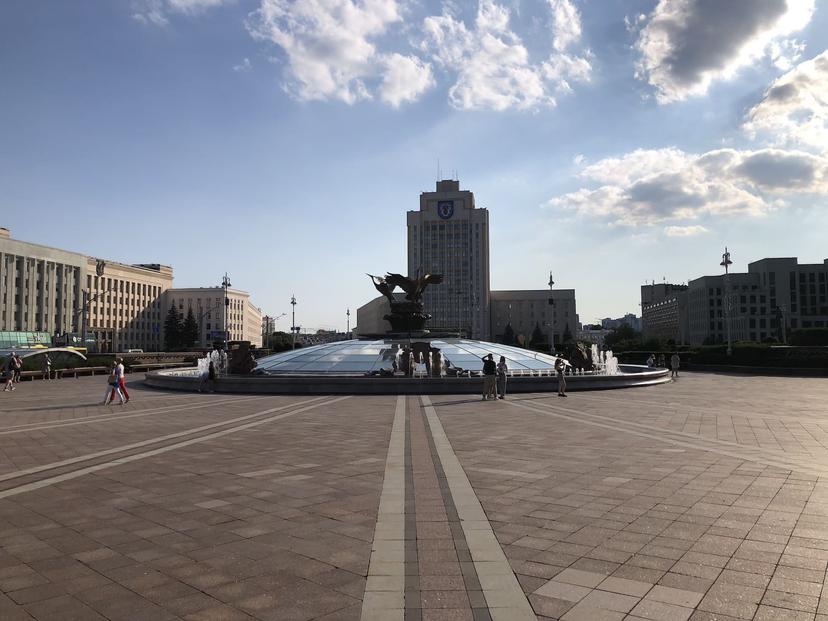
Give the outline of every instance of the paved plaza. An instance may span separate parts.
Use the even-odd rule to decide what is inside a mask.
[[[24,383],[0,399],[0,620],[224,621],[247,620],[405,621],[561,619],[567,621],[649,620],[654,621],[828,621],[828,593],[823,594],[828,553],[828,383],[823,379],[769,378],[687,373],[672,384],[626,390],[572,393],[566,400],[551,394],[525,394],[492,403],[465,396],[406,397],[256,396],[169,393],[144,388],[138,376],[129,384],[132,401],[124,406],[99,406],[106,382],[100,377]]]

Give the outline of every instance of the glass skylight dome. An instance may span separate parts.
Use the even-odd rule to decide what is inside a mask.
[[[358,375],[392,369],[394,360],[408,344],[408,339],[379,339],[375,340],[350,340],[312,346],[271,355],[258,360],[255,372],[268,375],[315,375],[319,374],[342,375]],[[491,353],[497,363],[503,355],[510,370],[519,374],[529,371],[541,372],[545,375],[553,372],[556,357],[511,346],[475,340],[452,338],[417,339],[412,342],[429,343],[431,348],[439,349],[446,367],[474,372],[482,371],[482,357]]]

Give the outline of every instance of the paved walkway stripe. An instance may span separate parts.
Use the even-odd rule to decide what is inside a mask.
[[[790,460],[782,461],[764,458],[762,453],[773,455],[773,451],[765,449],[761,450],[721,440],[706,439],[681,432],[669,430],[654,431],[652,427],[570,409],[564,410],[573,414],[563,413],[555,406],[540,404],[529,405],[508,400],[509,405],[545,415],[561,418],[582,424],[610,429],[682,447],[711,452],[742,460],[779,468],[783,470],[793,470],[818,476],[826,476],[826,471]],[[672,434],[687,437],[687,440],[668,437]],[[652,430],[647,432],[632,428],[634,426]],[[590,417],[599,420],[588,420],[582,417]],[[716,445],[725,445],[731,448],[726,449]]]
[[[368,577],[361,610],[361,621],[400,621],[404,620],[405,560],[405,448],[406,408],[404,396],[398,396],[396,402],[377,519],[369,565]]]
[[[183,411],[202,408],[209,406],[243,403],[256,399],[262,399],[266,397],[254,397],[252,398],[237,398],[225,399],[208,403],[202,403],[187,405],[173,405],[150,409],[146,409],[130,414],[102,414],[59,421],[43,421],[16,425],[5,427],[0,427],[0,435],[6,435],[85,424],[115,420],[120,420],[174,411]]]
[[[447,437],[428,395],[421,398],[437,452],[445,475],[482,588],[493,621],[536,621],[536,616],[508,562],[478,499]]]
[[[15,401],[9,408],[9,397],[5,397],[0,408],[0,413],[13,413],[51,411],[63,409],[67,407],[65,395],[30,396],[24,393],[27,389],[18,387],[16,391],[25,391],[18,397],[25,398],[26,403],[46,403],[57,402],[52,405],[33,405],[29,407],[14,407]],[[170,394],[161,392],[154,394],[139,390],[138,384],[127,382],[128,391],[134,389],[141,395],[140,402],[144,402],[162,399],[180,399],[195,395],[188,393]],[[73,405],[68,407],[90,407],[99,403],[99,401]],[[204,399],[209,399],[209,394],[203,394]],[[100,383],[98,387],[102,388],[104,384]]]
[[[0,481],[3,481],[41,472],[64,466],[82,462],[88,460],[154,444],[164,441],[174,439],[243,421],[277,411],[320,400],[325,397],[316,397],[309,400],[290,405],[281,406],[260,412],[223,421],[146,440],[72,458],[0,475]]]
[[[455,550],[463,578],[463,583],[465,587],[474,621],[492,621],[482,589],[481,583],[475,567],[456,507],[454,503],[443,466],[438,456],[433,434],[428,426],[427,438],[430,453],[437,478]]]
[[[128,456],[63,474],[47,478],[0,492],[0,499],[31,491],[83,476],[90,473],[110,468],[157,455],[195,444],[204,442],[235,433],[302,413],[325,405],[329,405],[350,398],[350,396],[343,396],[323,402],[319,402],[289,412],[239,425],[235,427],[145,452]],[[242,420],[264,415],[298,405],[284,406],[267,410],[238,419]]]
[[[738,418],[780,421],[805,421],[812,424],[814,419],[809,419],[799,416],[787,414],[786,412],[775,412],[771,414],[749,410],[740,410],[716,405],[715,409],[672,401],[661,402],[627,398],[626,394],[623,403],[630,405],[650,406],[666,413],[672,410],[676,413],[696,413],[709,416],[724,415]],[[591,393],[580,393],[578,397],[585,396],[587,401],[596,401],[617,404],[622,400]],[[593,405],[600,405],[598,402]]]

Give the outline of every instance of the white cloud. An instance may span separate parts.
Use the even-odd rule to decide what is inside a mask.
[[[229,0],[167,0],[167,2],[172,9],[180,12],[195,12],[219,6],[223,4],[227,4]]]
[[[138,21],[147,24],[152,24],[158,26],[165,26],[169,23],[168,15],[172,13],[195,14],[205,10],[227,4],[236,0],[133,0],[134,11],[132,17]]]
[[[245,57],[241,63],[233,66],[233,71],[238,72],[244,73],[248,72],[252,70],[252,64],[249,59],[250,58]]]
[[[676,148],[654,150],[637,150],[618,158],[607,158],[584,168],[579,176],[597,187],[581,189],[552,199],[546,205],[551,208],[570,210],[582,215],[599,219],[610,225],[631,226],[665,224],[685,226],[700,218],[734,215],[758,218],[784,204],[784,197],[807,194],[828,196],[828,158],[798,151],[785,151],[777,149],[744,150],[720,149],[699,155],[686,153]]]
[[[555,50],[562,52],[572,45],[578,43],[581,38],[581,27],[580,16],[577,10],[570,0],[548,0],[552,13],[553,46]]]
[[[555,49],[548,58],[540,62],[533,62],[519,35],[510,28],[510,10],[492,0],[480,0],[473,26],[469,26],[446,11],[442,15],[426,17],[423,26],[425,37],[422,47],[442,69],[456,73],[456,79],[449,91],[449,101],[455,108],[463,110],[490,109],[494,110],[519,109],[532,109],[555,104],[554,91],[566,92],[572,89],[567,80],[588,80],[591,69],[587,58],[565,54],[562,50],[571,46],[580,39],[580,17],[568,0],[549,0],[552,11],[552,45]]]
[[[664,228],[664,233],[669,237],[686,237],[693,236],[709,232],[709,230],[703,226],[699,225],[692,225],[690,226],[668,226]]]
[[[284,51],[287,61],[287,91],[300,100],[338,100],[351,104],[374,97],[375,83],[379,82],[378,88],[381,99],[395,107],[406,101],[413,101],[432,84],[430,65],[416,57],[384,52],[377,49],[377,40],[387,33],[390,27],[402,20],[401,8],[395,0],[261,0],[260,8],[251,14],[248,21],[248,30],[254,38],[277,45]]]
[[[141,0],[143,1],[134,3],[134,11],[131,16],[135,20],[147,25],[151,24],[159,27],[167,25],[168,21],[166,14],[165,6],[162,0]]]
[[[430,65],[426,64],[415,56],[405,56],[395,53],[384,56],[383,63],[385,68],[379,90],[381,99],[395,108],[406,102],[415,101],[424,92],[432,86],[434,82]]]
[[[748,112],[744,128],[751,136],[760,136],[768,138],[772,143],[782,145],[798,145],[813,148],[817,150],[828,150],[828,50],[813,58],[800,64],[773,82],[764,95],[761,101]]]
[[[641,29],[635,47],[641,56],[637,66],[636,76],[655,87],[658,101],[664,103],[685,99],[690,96],[704,94],[712,82],[731,78],[741,68],[770,53],[778,64],[796,53],[796,44],[780,40],[808,25],[814,10],[814,0],[659,0],[658,4]]]

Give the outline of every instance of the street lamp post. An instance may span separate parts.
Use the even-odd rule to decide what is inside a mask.
[[[349,337],[350,333],[350,308],[346,309],[346,339],[351,338]]]
[[[224,350],[227,351],[228,347],[228,340],[229,335],[228,330],[229,301],[228,294],[228,289],[231,285],[228,275],[225,273],[222,283],[224,290],[224,313],[223,340]]]
[[[295,307],[297,303],[295,296],[296,295],[292,295],[290,304],[292,305],[292,325],[291,329],[292,335],[292,349],[296,350],[295,349],[296,339],[297,334],[301,327],[295,325]]]
[[[724,286],[725,292],[725,302],[724,307],[726,323],[727,341],[727,356],[732,356],[731,327],[731,311],[732,301],[729,289],[729,267],[732,263],[728,249],[726,246],[720,265],[725,268]]]
[[[554,355],[554,326],[555,322],[554,318],[555,314],[554,307],[554,299],[551,293],[553,289],[555,282],[553,278],[552,272],[550,271],[548,284],[550,291],[549,305],[553,307],[552,319],[549,323],[549,339],[550,355]]]

